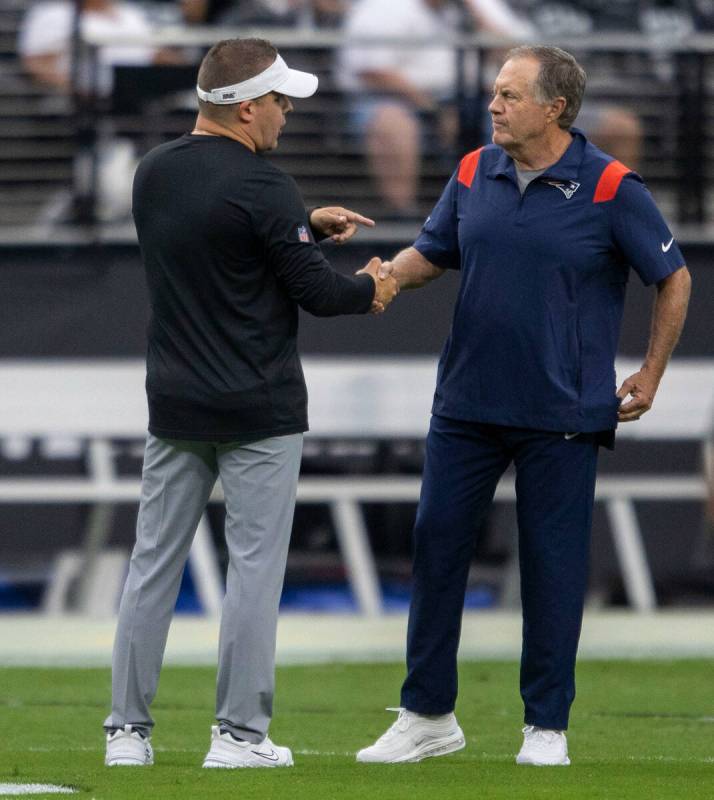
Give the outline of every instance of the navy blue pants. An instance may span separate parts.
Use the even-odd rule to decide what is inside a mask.
[[[525,709],[525,723],[552,729],[566,730],[575,690],[574,670],[588,575],[590,535],[598,446],[595,434],[582,434],[566,440],[564,434],[473,423],[433,416],[427,440],[423,482],[414,532],[413,592],[409,617],[407,651],[407,677],[402,688],[401,705],[421,714],[443,714],[454,710],[457,693],[457,653],[468,572],[478,530],[491,503],[498,480],[511,462],[515,464],[523,620],[523,638],[520,687]]]

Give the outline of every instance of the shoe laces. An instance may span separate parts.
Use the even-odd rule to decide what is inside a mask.
[[[383,735],[380,739],[388,739],[407,730],[409,726],[409,713],[406,708],[400,707],[388,707],[384,710],[391,712],[398,712],[398,718]]]
[[[143,742],[148,740],[147,737],[142,736],[138,731],[134,729],[132,725],[127,724],[121,728],[118,728],[107,737],[111,741],[115,739],[122,738],[125,736],[136,739]]]
[[[549,746],[556,742],[562,735],[562,731],[542,728],[534,725],[527,725],[521,730],[530,743],[536,745]]]
[[[252,749],[257,749],[266,748],[275,750],[277,752],[278,748],[267,735],[260,743],[251,745]]]

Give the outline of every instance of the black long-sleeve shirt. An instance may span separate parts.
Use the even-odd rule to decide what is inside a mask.
[[[159,437],[214,441],[246,440],[300,432],[307,429],[307,394],[297,348],[298,306],[320,317],[368,311],[375,292],[371,276],[348,277],[333,271],[313,238],[303,202],[294,181],[263,157],[230,138],[188,134],[148,152],[140,164],[134,180],[133,212],[146,273],[152,314],[148,332],[147,375],[150,432]]]

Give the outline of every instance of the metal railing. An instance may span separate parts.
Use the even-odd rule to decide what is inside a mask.
[[[632,106],[635,113],[642,115],[645,132],[643,174],[668,214],[681,224],[702,225],[707,221],[709,195],[714,187],[710,153],[714,153],[714,126],[710,125],[714,95],[714,36],[696,34],[674,42],[635,34],[582,37],[556,43],[570,50],[586,63],[591,80],[586,99]],[[283,51],[309,51],[335,53],[344,45],[409,47],[439,44],[433,40],[371,39],[346,41],[341,32],[275,28],[245,29],[168,27],[139,42],[144,45],[200,50],[224,38],[256,36],[267,38]],[[497,36],[481,34],[448,38],[443,43],[454,48],[458,76],[454,90],[460,112],[462,153],[489,138],[483,124],[488,80],[494,70],[494,55],[500,55],[515,42]],[[75,174],[75,205],[82,220],[93,222],[97,184],[96,151],[98,118],[104,113],[96,91],[88,96],[75,92],[77,102],[75,118],[78,152]],[[92,64],[91,75],[98,76],[98,49],[109,44],[138,44],[136,39],[97,36],[85,39],[77,53]]]

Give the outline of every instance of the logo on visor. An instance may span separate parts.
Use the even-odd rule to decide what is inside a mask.
[[[225,100],[234,99],[235,99],[237,93],[233,92],[225,92],[221,94],[221,99]]]
[[[310,237],[307,228],[304,226],[299,226],[297,230],[299,240],[302,242],[309,243]]]
[[[545,183],[561,190],[567,199],[571,198],[580,186],[580,183],[572,181],[545,181]]]

